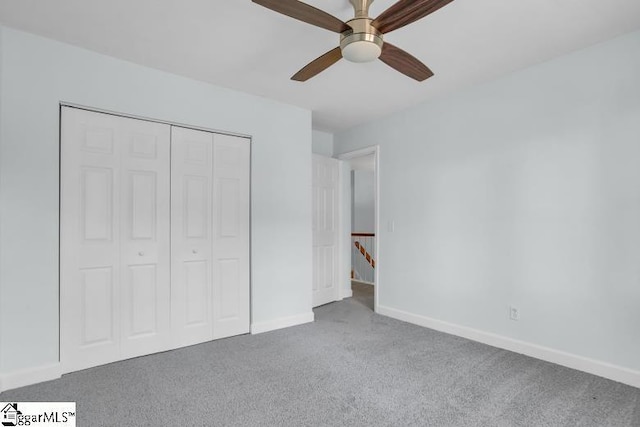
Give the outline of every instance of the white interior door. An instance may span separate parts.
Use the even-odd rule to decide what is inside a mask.
[[[216,134],[214,138],[214,173],[213,204],[214,208],[213,223],[213,297],[214,339],[248,333],[250,328],[249,222],[250,202],[250,141],[245,138]]]
[[[338,248],[338,160],[313,154],[312,168],[313,214],[313,277],[312,281],[313,293],[313,307],[339,300]]]
[[[169,190],[164,180],[169,172],[169,126],[65,107],[62,112],[61,135],[61,320],[61,359],[64,373],[165,349],[169,336],[169,297],[170,293],[168,245],[169,239]]]
[[[163,124],[123,118],[119,120],[122,132],[121,151],[120,254],[121,270],[120,275],[121,303],[121,360],[170,349],[171,344],[170,301],[171,290],[170,269],[170,126]]]
[[[82,110],[64,108],[62,116],[61,133],[61,263],[60,279],[61,333],[61,358],[63,371],[68,372],[118,360],[120,351],[120,289],[118,285],[120,274],[119,247],[120,243],[119,222],[120,151],[116,141],[120,133],[117,119],[112,116],[94,115]]]
[[[171,246],[172,268],[172,322],[174,346],[179,347],[207,341],[213,339],[212,276],[212,227],[213,133],[177,127],[172,127],[172,152],[171,173],[172,203],[171,230],[172,242]]]

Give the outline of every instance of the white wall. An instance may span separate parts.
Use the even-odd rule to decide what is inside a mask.
[[[373,171],[361,170],[355,170],[351,172],[353,185],[352,190],[352,211],[353,221],[352,228],[353,232],[375,233],[375,177]]]
[[[380,144],[381,218],[379,304],[413,319],[435,319],[636,370],[640,370],[640,88],[640,31],[616,39],[516,73],[478,87],[465,90],[443,100],[427,103],[378,121],[335,135],[335,152],[341,153],[376,144]],[[508,320],[508,304],[519,307],[522,319],[517,322]],[[395,219],[395,233],[387,232],[387,221]]]
[[[312,153],[322,155],[328,157],[333,157],[333,150],[334,138],[333,134],[316,130],[312,130]]]
[[[2,342],[0,353],[0,373],[7,375],[26,369],[49,365],[58,361],[58,160],[59,102],[64,101],[102,109],[203,127],[252,135],[252,323],[270,324],[283,317],[311,314],[311,113],[305,110],[150,69],[0,26],[0,59],[2,66],[0,112],[0,281],[0,335]]]

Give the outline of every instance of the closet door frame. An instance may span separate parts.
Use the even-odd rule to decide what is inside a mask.
[[[252,177],[252,149],[253,141],[251,135],[225,131],[192,125],[178,122],[174,122],[102,109],[69,102],[59,102],[59,133],[58,144],[60,151],[58,161],[60,173],[59,178],[59,215],[58,219],[59,229],[58,259],[59,265],[59,275],[58,279],[59,299],[58,327],[59,331],[59,360],[62,365],[66,362],[62,358],[62,340],[64,321],[64,315],[62,311],[62,280],[65,267],[62,260],[63,244],[62,234],[66,231],[67,224],[63,224],[62,200],[63,194],[63,148],[62,115],[63,109],[68,108],[103,114],[115,117],[138,120],[154,123],[165,124],[171,127],[178,127],[207,132],[217,135],[245,138],[248,142],[249,148],[248,195],[249,199],[248,208],[248,262],[249,312],[249,334],[251,329],[253,311],[252,296],[252,253],[251,249],[252,243]],[[124,357],[114,360],[110,357],[105,359],[104,363],[109,363],[113,361],[125,360],[135,355],[125,355]],[[174,342],[168,349],[179,348]],[[63,372],[70,372],[78,369],[67,370],[63,368]],[[119,208],[116,214],[120,215]]]

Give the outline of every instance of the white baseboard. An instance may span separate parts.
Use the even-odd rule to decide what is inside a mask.
[[[349,298],[353,296],[353,291],[349,288],[348,290],[344,289],[342,290],[341,295],[341,299]]]
[[[251,326],[251,334],[257,334],[279,329],[290,327],[312,322],[314,321],[314,313],[312,312],[304,313],[292,316],[284,317],[269,321],[253,323]]]
[[[60,378],[62,374],[62,369],[60,363],[53,363],[53,364],[21,370],[0,375],[0,392],[17,388]]]
[[[640,388],[640,371],[633,370],[608,363],[530,343],[483,331],[438,320],[384,306],[378,306],[377,313],[403,321],[461,337],[549,362],[592,374],[632,386]]]

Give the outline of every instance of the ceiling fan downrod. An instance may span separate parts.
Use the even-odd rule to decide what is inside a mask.
[[[355,14],[355,18],[368,18],[369,9],[374,0],[349,0],[353,6]]]

